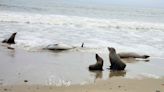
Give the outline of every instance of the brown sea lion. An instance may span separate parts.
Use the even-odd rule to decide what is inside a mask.
[[[2,41],[2,43],[15,44],[15,37],[17,33],[18,32],[16,32],[12,34],[9,39],[6,39]]]
[[[140,55],[136,53],[130,52],[125,53],[127,52],[121,52],[123,53],[119,53],[117,54],[121,57],[119,58],[141,58],[145,59],[151,57],[148,55]]]
[[[127,65],[123,62],[121,60],[119,56],[119,55],[116,54],[116,50],[114,48],[110,47],[108,47],[109,52],[110,51],[109,55],[109,59],[111,64],[110,69],[113,70],[124,70],[126,66]]]
[[[89,66],[89,70],[103,70],[103,60],[97,53],[95,56],[97,61],[96,64],[94,64]]]

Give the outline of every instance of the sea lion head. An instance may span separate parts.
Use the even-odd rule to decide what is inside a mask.
[[[96,57],[97,62],[103,64],[103,59],[96,53],[95,57]]]
[[[14,32],[8,40],[7,43],[11,44],[15,44],[15,37],[17,33],[16,31],[15,34]]]
[[[147,55],[143,55],[143,59],[144,57],[145,59],[151,57]]]
[[[14,36],[18,33],[16,32],[12,34]]]
[[[96,53],[95,57],[96,55],[96,59],[100,56]]]
[[[16,31],[15,33],[13,33],[9,39],[9,40],[13,40],[14,42],[15,38],[15,37],[17,33]]]
[[[116,52],[115,48],[111,47],[108,47],[108,50],[111,52]]]

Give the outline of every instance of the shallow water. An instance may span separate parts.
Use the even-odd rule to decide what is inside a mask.
[[[163,77],[164,75],[164,69],[162,65],[164,64],[163,59],[157,58],[150,58],[150,62],[141,61],[137,61],[133,63],[127,63],[127,67],[126,67],[125,71],[117,72],[113,72],[108,69],[110,64],[109,65],[108,54],[99,54],[102,58],[103,56],[104,62],[103,71],[90,71],[88,70],[88,66],[95,63],[96,62],[95,57],[95,53],[87,52],[72,51],[56,52],[58,53],[46,51],[36,52],[28,52],[17,49],[13,50],[6,49],[5,47],[1,47],[0,54],[1,61],[0,64],[1,65],[0,70],[1,75],[0,76],[0,80],[1,85],[17,85],[24,84],[31,85],[29,84],[38,85],[54,85],[59,86],[63,85],[67,86],[75,84],[79,84],[84,85],[84,84],[93,83],[100,79],[105,80],[117,77],[123,78],[134,79],[153,78],[158,79]],[[24,82],[24,80],[26,80],[29,82]]]
[[[115,47],[120,52],[124,51],[137,52],[152,55],[150,56],[163,57],[164,55],[163,49],[164,45],[164,31],[163,24],[158,24],[156,25],[152,23],[141,23],[140,25],[140,22],[135,23],[127,22],[114,21],[114,22],[106,20],[89,19],[85,20],[77,21],[75,21],[79,19],[70,18],[69,16],[70,20],[66,20],[62,18],[60,19],[56,18],[55,23],[59,19],[59,23],[55,24],[39,24],[35,23],[30,24],[26,23],[14,23],[2,22],[0,23],[0,27],[2,30],[0,32],[1,33],[0,38],[2,40],[7,37],[13,32],[18,32],[17,36],[16,37],[16,43],[15,47],[31,51],[36,51],[46,47],[47,45],[51,44],[62,43],[80,47],[82,42],[84,42],[86,48],[95,48],[93,49],[88,49],[84,51],[95,52],[107,53],[106,47]],[[105,21],[108,23],[103,23],[103,21]],[[65,22],[67,23],[69,24],[65,24]]]

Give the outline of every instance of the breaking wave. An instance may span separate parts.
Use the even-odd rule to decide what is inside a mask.
[[[27,13],[6,12],[0,12],[0,22],[17,23],[35,24],[55,25],[60,26],[72,27],[81,28],[96,28],[113,29],[122,29],[139,30],[164,30],[164,24],[162,23],[153,23],[149,22],[133,21],[123,21],[115,19],[101,19],[85,17],[73,16],[60,15],[46,14]]]

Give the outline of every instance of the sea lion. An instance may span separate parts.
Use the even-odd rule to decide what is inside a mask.
[[[16,32],[12,34],[9,39],[6,39],[2,41],[2,43],[13,44],[15,44],[15,37],[17,33],[18,32]]]
[[[94,64],[89,66],[89,70],[103,70],[103,60],[97,53],[95,56],[97,61],[96,64]]]
[[[67,44],[61,44],[63,43],[59,44],[55,44],[49,45],[46,47],[48,50],[67,50],[75,48],[75,47],[72,46]]]
[[[54,50],[61,51],[73,49],[78,48],[78,47],[67,44],[60,43],[58,44],[52,44],[47,46],[46,49],[50,50]],[[84,46],[84,43],[82,43],[81,48],[85,47]]]
[[[109,52],[110,51],[109,55],[109,59],[111,64],[110,69],[113,70],[124,70],[126,66],[127,65],[123,62],[121,60],[119,56],[119,55],[116,54],[116,50],[114,48],[110,47],[108,47]]]
[[[84,43],[82,43],[81,48],[85,47],[84,46]]]
[[[119,58],[141,58],[145,59],[151,57],[148,55],[140,55],[136,53],[130,52],[124,53],[126,52],[121,52],[123,53],[119,53],[117,54],[121,57]]]

